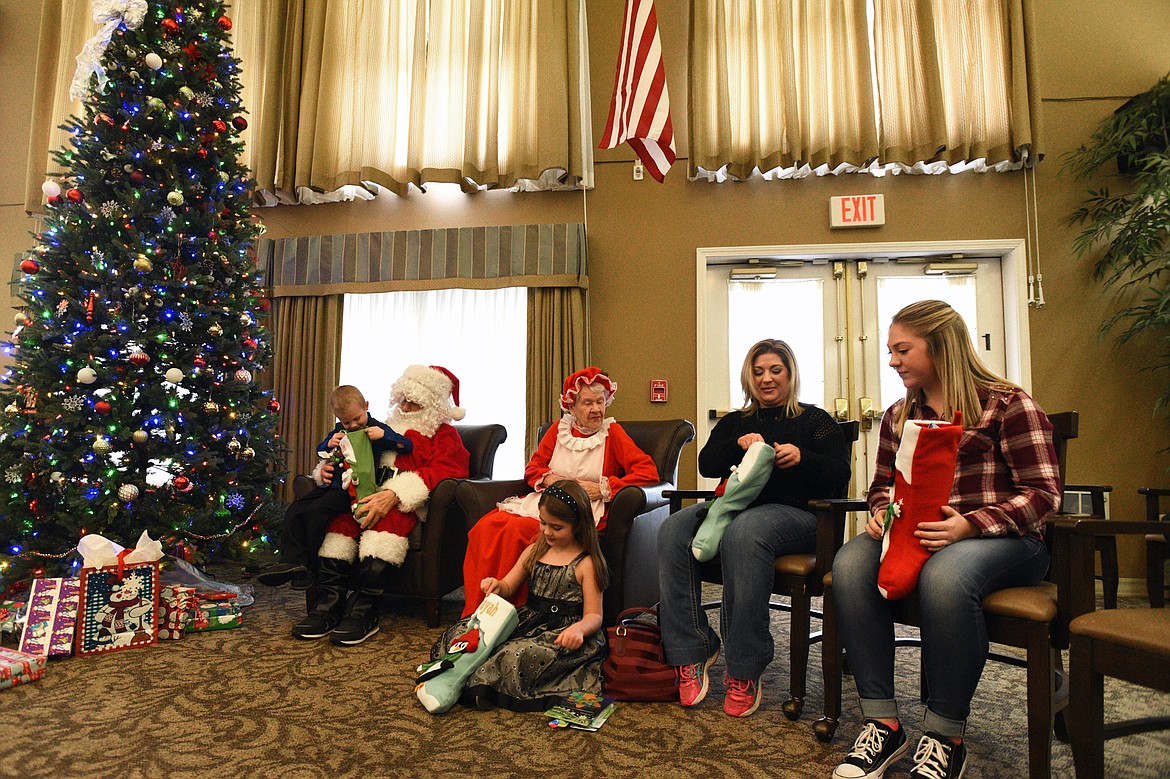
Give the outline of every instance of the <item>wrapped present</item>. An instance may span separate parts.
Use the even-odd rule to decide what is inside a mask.
[[[23,615],[26,605],[26,601],[6,600],[0,602],[0,642],[11,638],[14,645],[24,621]]]
[[[25,627],[20,645],[20,651],[41,656],[65,656],[72,655],[80,595],[80,580],[75,578],[47,578],[34,580],[31,586]]]
[[[0,647],[0,690],[39,679],[44,674],[47,657],[24,653],[16,650]]]
[[[167,585],[162,588],[160,598],[159,639],[182,639],[193,617],[195,601],[196,588],[182,585]]]
[[[234,628],[240,627],[242,623],[242,615],[236,599],[236,593],[224,592],[217,593],[197,593],[194,618],[187,631],[195,632]]]
[[[77,649],[78,655],[87,655],[147,645],[156,644],[158,639],[159,587],[159,566],[157,562],[123,563],[98,569],[83,568],[81,572],[81,587]]]

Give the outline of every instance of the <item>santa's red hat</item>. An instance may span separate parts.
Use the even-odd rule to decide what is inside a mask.
[[[459,406],[459,380],[451,371],[441,366],[410,365],[392,388],[392,401],[396,403],[403,399],[409,400],[427,409],[443,412],[455,421],[463,419],[467,411]]]
[[[617,383],[611,379],[599,368],[591,366],[573,373],[564,380],[560,402],[561,408],[567,412],[572,407],[581,388],[586,386],[597,385],[601,387],[603,393],[606,407],[613,402],[617,389]]]

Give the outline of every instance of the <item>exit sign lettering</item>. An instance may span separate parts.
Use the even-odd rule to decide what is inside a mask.
[[[830,197],[830,228],[873,227],[885,225],[884,194],[869,194],[867,195],[839,196]]]

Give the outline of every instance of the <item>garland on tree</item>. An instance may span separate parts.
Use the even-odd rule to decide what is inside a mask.
[[[65,173],[51,174],[43,186],[48,213],[34,249],[22,263],[21,300],[8,349],[16,361],[0,385],[0,488],[0,577],[10,580],[76,564],[68,554],[83,534],[96,532],[125,545],[145,530],[182,548],[242,532],[242,547],[252,547],[262,530],[255,517],[272,499],[283,456],[275,432],[279,403],[254,378],[271,358],[270,338],[260,319],[269,306],[260,289],[251,243],[261,229],[251,216],[251,175],[240,159],[246,120],[240,98],[239,62],[230,50],[230,21],[221,2],[109,1],[94,3],[95,20],[105,24],[83,52],[75,85],[84,95],[84,118],[70,117],[64,127],[73,134],[67,147],[53,153]]]

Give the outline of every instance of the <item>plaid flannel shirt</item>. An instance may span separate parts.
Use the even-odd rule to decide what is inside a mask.
[[[1017,390],[1009,393],[992,391],[984,402],[983,414],[976,425],[966,425],[959,446],[957,468],[949,504],[979,529],[982,536],[1016,535],[1044,538],[1045,518],[1057,510],[1062,493],[1056,456],[1052,441],[1052,425],[1043,411],[1027,393]],[[905,400],[899,400],[883,415],[874,478],[868,493],[870,512],[888,505],[892,469],[899,440],[892,423]],[[910,416],[915,419],[938,419],[933,409],[919,404]]]

